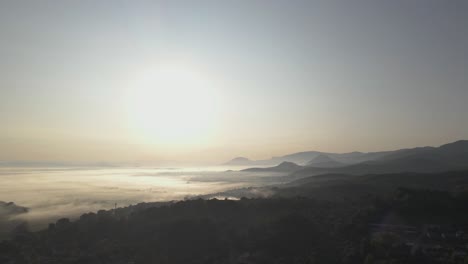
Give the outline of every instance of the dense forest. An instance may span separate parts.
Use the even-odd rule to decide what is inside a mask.
[[[277,190],[276,194],[268,198],[243,198],[239,200],[197,199],[165,203],[145,203],[124,208],[85,214],[75,221],[64,218],[50,225],[46,230],[31,233],[25,224],[17,227],[11,240],[0,243],[0,263],[468,263],[467,251],[468,239],[468,192],[456,185],[465,183],[456,180],[447,185],[454,186],[445,190],[434,188],[415,188],[395,185],[388,187],[385,181],[380,183],[387,191],[381,194],[372,192],[343,192],[343,188],[354,186],[353,182],[348,186],[342,181],[327,186],[328,196],[306,196],[307,185],[303,179],[301,190],[288,186]],[[461,178],[467,173],[459,172],[446,179]],[[363,176],[358,180],[369,182],[370,176]],[[315,188],[309,188],[309,192],[314,192]],[[425,175],[430,179],[435,175]],[[293,190],[299,191],[293,196]]]

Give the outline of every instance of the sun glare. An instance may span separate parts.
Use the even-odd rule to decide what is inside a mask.
[[[213,131],[216,113],[216,107],[217,101],[215,88],[206,75],[194,69],[181,65],[170,64],[147,70],[140,75],[132,86],[128,98],[130,102],[129,115],[132,128],[139,138],[143,139],[147,143],[156,143],[161,145],[196,144],[207,140]]]

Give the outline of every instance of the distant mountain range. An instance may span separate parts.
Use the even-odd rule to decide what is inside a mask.
[[[426,173],[431,172],[438,172],[468,169],[468,140],[462,140],[437,147],[426,147],[407,149],[392,151],[365,153],[355,152],[342,154],[317,152],[313,151],[297,153],[262,161],[252,161],[247,159],[237,160],[242,165],[259,163],[263,165],[276,162],[281,161],[279,165],[273,167],[261,168],[254,168],[243,170],[253,172],[288,172],[292,177],[299,178],[321,174],[331,173],[348,174],[374,174],[389,173],[412,172]],[[308,157],[311,160],[304,162]]]
[[[243,157],[237,157],[223,164],[223,165],[240,166],[275,166],[283,162],[292,162],[302,166],[308,164],[312,166],[313,160],[317,158],[317,163],[323,163],[324,157],[332,160],[338,163],[347,164],[353,164],[371,160],[375,160],[387,155],[394,151],[373,152],[365,153],[360,152],[342,153],[330,153],[315,151],[309,151],[303,152],[295,153],[279,157],[274,157],[270,159],[264,160],[251,160],[247,158]]]

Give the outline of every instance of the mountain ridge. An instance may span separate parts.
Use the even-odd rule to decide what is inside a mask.
[[[433,149],[460,148],[460,146],[468,146],[468,140],[458,140],[453,142],[441,145],[438,147],[427,146],[423,147],[407,148],[386,151],[366,152],[361,152],[357,151],[341,153],[335,153],[316,151],[304,151],[288,154],[281,156],[276,156],[269,159],[259,160],[252,160],[245,157],[237,157],[223,164],[224,165],[247,166],[275,166],[285,161],[295,163],[299,165],[305,165],[319,155],[325,155],[338,162],[348,165],[356,164],[368,161],[378,160],[385,157],[392,158],[396,158],[405,155],[409,155],[412,153],[422,152]]]
[[[300,178],[319,174],[330,173],[361,174],[372,174],[393,173],[410,172],[427,173],[449,171],[460,170],[464,170],[468,169],[468,141],[464,140],[458,141],[442,145],[439,147],[427,147],[397,150],[390,154],[379,159],[336,168],[328,168],[308,167],[295,172],[290,176]]]

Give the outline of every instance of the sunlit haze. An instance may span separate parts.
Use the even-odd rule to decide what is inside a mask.
[[[102,162],[136,164],[219,164],[237,156],[261,159],[306,150],[342,152],[391,150],[406,147],[435,146],[468,137],[468,63],[468,4],[464,1],[357,1],[267,1],[1,1],[0,6],[0,161],[36,161],[82,163]]]

